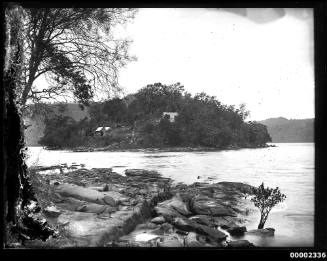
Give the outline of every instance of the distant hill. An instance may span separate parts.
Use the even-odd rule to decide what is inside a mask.
[[[267,126],[268,131],[272,139],[272,142],[281,142],[279,143],[286,142],[314,142],[314,119],[292,119],[288,120],[288,119],[281,117],[276,118],[271,118],[258,122]]]

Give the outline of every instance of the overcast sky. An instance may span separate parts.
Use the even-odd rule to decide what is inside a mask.
[[[313,23],[312,9],[281,9],[276,12],[272,9],[247,9],[247,16],[216,9],[139,9],[134,21],[126,26],[119,34],[129,37],[133,42],[130,49],[130,53],[136,56],[138,60],[129,64],[120,73],[120,83],[125,89],[125,93],[132,93],[149,84],[157,82],[168,84],[179,82],[184,85],[186,90],[194,94],[202,91],[215,96],[223,103],[237,106],[244,102],[251,113],[249,120],[260,120],[268,118],[282,116],[288,118],[314,118]],[[241,13],[245,10],[237,9]]]

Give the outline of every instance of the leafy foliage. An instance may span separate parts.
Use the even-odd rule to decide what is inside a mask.
[[[54,148],[70,147],[74,147],[79,145],[84,142],[83,137],[85,135],[81,135],[81,132],[85,132],[88,128],[87,120],[85,119],[78,122],[71,118],[67,116],[56,115],[52,118],[45,119],[45,128],[44,135],[39,141],[41,145]]]
[[[286,195],[282,194],[277,186],[275,189],[273,189],[268,187],[264,187],[264,183],[263,183],[257,188],[253,189],[253,192],[254,196],[251,200],[257,208],[259,208],[261,214],[261,218],[259,223],[258,228],[259,229],[263,228],[265,223],[272,208],[279,203],[285,200],[286,199]]]
[[[135,95],[137,102],[142,104],[141,111],[144,115],[154,114],[158,113],[162,113],[164,111],[175,111],[179,110],[180,106],[181,99],[184,92],[184,87],[178,83],[170,85],[166,85],[159,83],[153,83],[155,84],[150,84],[143,88],[138,91]]]
[[[136,9],[122,8],[24,8],[24,52],[25,58],[23,62],[24,76],[22,87],[19,94],[20,104],[25,105],[27,100],[38,102],[45,99],[56,99],[60,96],[67,98],[74,98],[82,104],[86,104],[97,94],[103,96],[120,90],[118,82],[118,70],[125,66],[127,62],[134,60],[128,53],[129,41],[125,39],[118,39],[114,36],[112,28],[116,25],[125,23],[134,18]],[[43,89],[37,88],[32,84],[42,75],[46,78],[50,86]]]

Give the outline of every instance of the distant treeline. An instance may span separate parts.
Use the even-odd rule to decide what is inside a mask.
[[[193,96],[184,90],[183,86],[178,83],[171,85],[166,85],[159,83],[155,83],[140,89],[137,93],[127,96],[122,99],[118,98],[111,99],[104,102],[91,104],[87,109],[89,116],[77,121],[63,113],[56,114],[46,117],[44,135],[40,140],[40,145],[52,148],[68,148],[86,146],[106,146],[115,144],[119,147],[136,147],[141,148],[179,146],[201,146],[219,148],[224,148],[232,146],[241,147],[259,147],[272,140],[265,125],[255,122],[245,122],[248,113],[243,105],[238,108],[222,104],[215,97],[202,93]],[[108,135],[102,136],[95,135],[94,131],[99,126],[109,126],[113,129]],[[178,112],[174,122],[163,116],[163,112]]]

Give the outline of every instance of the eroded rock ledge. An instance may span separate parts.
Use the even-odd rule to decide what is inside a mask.
[[[162,177],[158,172],[139,169],[127,169],[124,176],[111,171],[112,169],[81,169],[59,173],[51,172],[42,176],[51,191],[51,204],[43,209],[49,224],[60,225],[72,242],[64,247],[73,247],[77,246],[88,247],[96,246],[115,247],[253,247],[251,243],[245,240],[229,241],[229,235],[242,236],[247,230],[243,225],[249,212],[254,210],[246,195],[251,194],[252,187],[248,184],[229,182],[221,182],[213,184],[203,183],[196,183],[189,185],[179,183],[174,185],[171,179]]]

